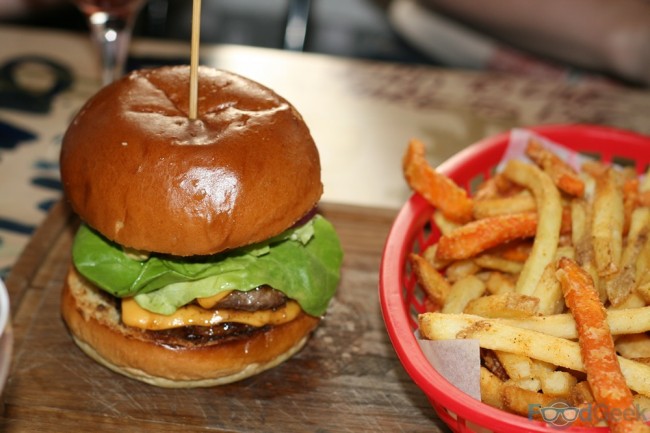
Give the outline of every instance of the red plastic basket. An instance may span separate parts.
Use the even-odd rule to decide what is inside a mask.
[[[410,252],[419,252],[438,239],[440,233],[430,222],[433,209],[419,194],[414,194],[400,211],[390,231],[383,251],[380,274],[380,299],[383,317],[390,339],[401,362],[413,381],[424,391],[440,418],[455,432],[483,432],[487,431],[508,433],[557,431],[559,428],[499,410],[476,400],[452,385],[432,367],[423,354],[413,333],[417,326],[417,315],[425,310],[423,303],[424,296],[407,264],[407,257]],[[639,173],[644,172],[650,163],[650,137],[607,127],[587,125],[548,125],[529,129],[555,142],[577,151],[603,160],[635,165]],[[471,145],[437,168],[470,191],[472,185],[491,176],[507,147],[510,133],[504,133]],[[602,433],[610,430],[604,427],[598,428],[571,427],[565,431]]]

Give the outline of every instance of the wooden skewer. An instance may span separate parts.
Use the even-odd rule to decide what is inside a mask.
[[[190,75],[190,82],[189,115],[190,120],[195,120],[197,117],[198,93],[198,75],[199,53],[200,31],[201,0],[193,0],[192,26],[191,41]]]

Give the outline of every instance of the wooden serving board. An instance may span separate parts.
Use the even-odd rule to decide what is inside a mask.
[[[321,211],[335,226],[341,238],[345,253],[341,285],[324,320],[304,349],[293,358],[274,369],[237,383],[219,387],[196,389],[162,389],[123,377],[93,362],[75,346],[65,328],[59,313],[59,295],[69,263],[71,240],[78,221],[65,204],[60,203],[52,209],[6,280],[10,294],[15,341],[13,362],[0,415],[0,432],[106,432],[159,431],[176,432],[201,431],[224,432],[435,432],[448,431],[436,415],[422,391],[412,382],[397,359],[385,330],[378,301],[378,273],[382,247],[394,216],[394,211],[324,204]]]

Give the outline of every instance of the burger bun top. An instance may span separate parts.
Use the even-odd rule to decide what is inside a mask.
[[[181,256],[212,254],[265,240],[287,229],[315,207],[322,194],[321,171],[318,151],[308,128],[300,115],[290,103],[265,86],[233,73],[206,67],[199,67],[197,119],[189,119],[189,66],[174,66],[135,71],[102,89],[88,100],[72,121],[63,138],[60,163],[63,188],[70,205],[83,221],[110,240],[130,248]]]

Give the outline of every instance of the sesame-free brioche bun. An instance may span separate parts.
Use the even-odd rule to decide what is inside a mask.
[[[102,89],[87,102],[73,120],[63,138],[60,163],[63,186],[70,205],[83,221],[109,239],[129,248],[183,256],[212,254],[264,240],[285,230],[314,208],[322,193],[320,160],[316,146],[301,116],[290,103],[266,87],[233,73],[205,67],[199,67],[197,120],[189,120],[189,66],[176,66],[135,71]]]
[[[137,380],[161,387],[188,388],[220,385],[241,380],[276,366],[290,357],[302,348],[321,319],[302,313],[293,320],[281,325],[266,327],[227,341],[218,340],[211,344],[196,344],[179,340],[175,347],[171,347],[164,341],[157,339],[154,333],[125,326],[120,322],[120,315],[112,298],[103,293],[71,268],[67,276],[62,294],[61,307],[62,315],[75,343],[91,358],[114,371]]]

